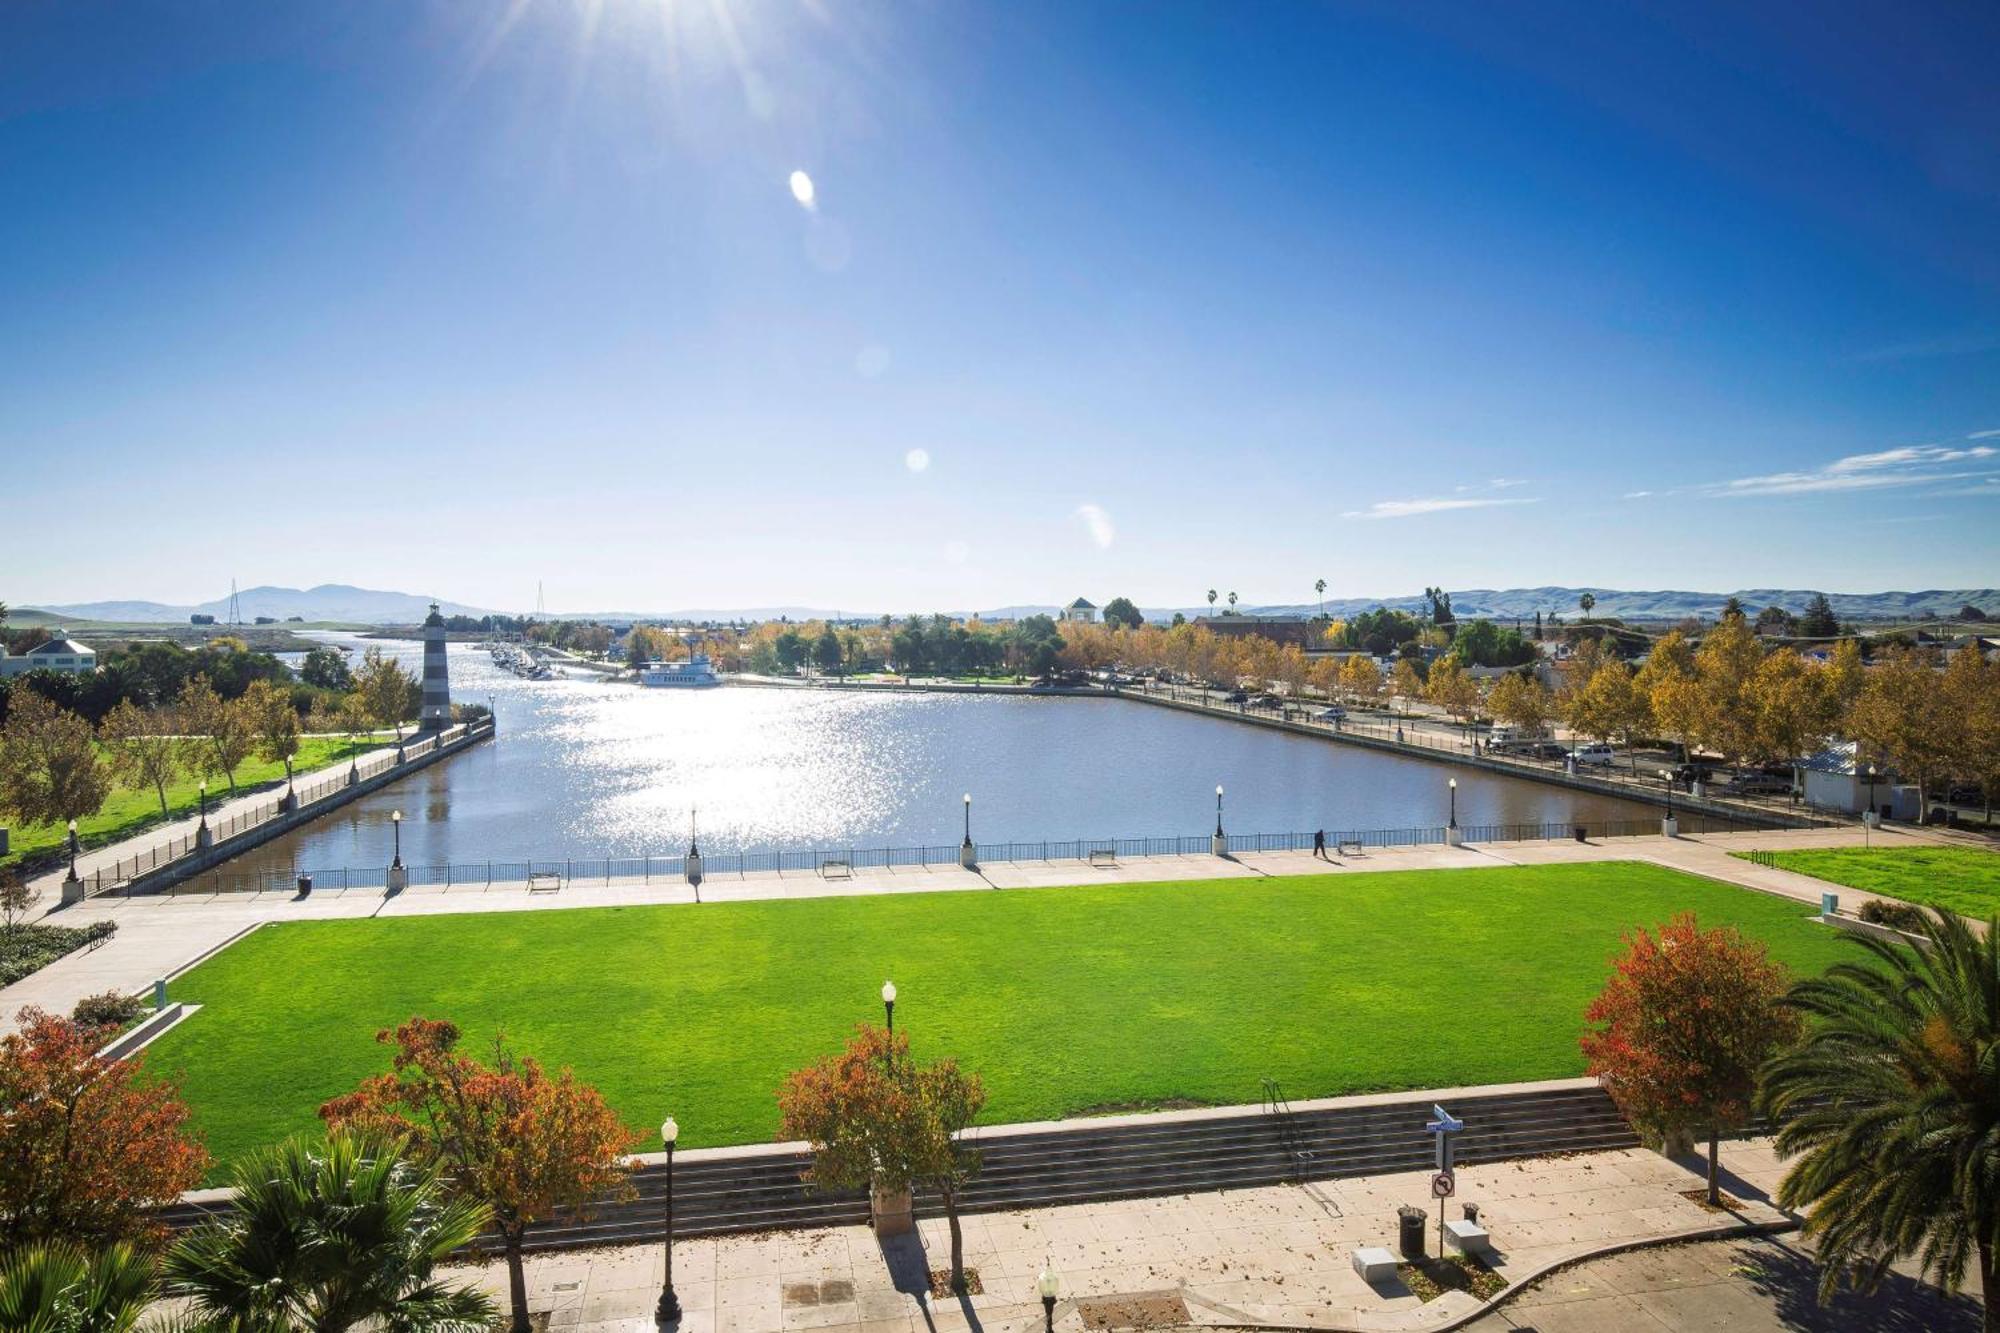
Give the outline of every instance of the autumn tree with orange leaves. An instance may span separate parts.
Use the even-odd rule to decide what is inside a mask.
[[[918,1185],[936,1190],[947,1215],[952,1251],[949,1285],[954,1292],[966,1290],[958,1201],[961,1190],[980,1169],[979,1153],[958,1137],[977,1118],[986,1098],[981,1080],[947,1059],[923,1065],[910,1056],[907,1037],[861,1023],[845,1050],[791,1074],[779,1090],[781,1137],[806,1141],[814,1152],[807,1183],[829,1190],[868,1188],[895,1194]]]
[[[529,1333],[523,1254],[526,1229],[561,1208],[585,1213],[596,1201],[630,1190],[624,1158],[640,1139],[619,1121],[594,1087],[578,1082],[567,1067],[551,1078],[533,1058],[515,1055],[496,1037],[490,1067],[457,1051],[461,1031],[449,1022],[414,1017],[393,1031],[379,1031],[377,1041],[397,1047],[391,1072],[366,1080],[357,1091],[322,1105],[319,1116],[331,1127],[376,1131],[405,1138],[413,1151],[444,1164],[458,1192],[491,1208],[509,1272],[513,1333]]]
[[[1708,1198],[1712,1206],[1719,1203],[1717,1156],[1721,1131],[1743,1124],[1751,1115],[1759,1069],[1768,1057],[1797,1039],[1801,1028],[1799,1014],[1779,1004],[1790,982],[1785,967],[1769,959],[1765,947],[1728,927],[1702,931],[1692,913],[1678,915],[1654,932],[1641,928],[1626,936],[1627,951],[1616,960],[1612,977],[1584,1015],[1593,1026],[1580,1040],[1590,1076],[1597,1077],[1629,1120],[1674,1144],[1686,1144],[1696,1128],[1708,1133]]]
[[[19,1030],[0,1040],[0,1239],[0,1251],[31,1242],[61,1240],[95,1245],[147,1234],[151,1211],[199,1184],[210,1157],[189,1131],[189,1112],[176,1082],[145,1076],[140,1057],[115,1062],[95,1054],[110,1032],[29,1007],[19,1013]]]

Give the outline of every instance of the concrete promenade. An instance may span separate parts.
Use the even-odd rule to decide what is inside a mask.
[[[802,1328],[880,1333],[1035,1333],[1044,1319],[1034,1282],[1045,1264],[1062,1278],[1055,1326],[1063,1333],[1105,1328],[1260,1325],[1383,1332],[1451,1328],[1485,1308],[1469,1294],[1449,1292],[1426,1304],[1398,1279],[1366,1285],[1351,1266],[1354,1246],[1394,1246],[1398,1205],[1423,1206],[1432,1217],[1426,1251],[1436,1255],[1436,1205],[1428,1196],[1428,1172],[985,1214],[963,1218],[967,1266],[978,1272],[982,1292],[965,1298],[928,1296],[928,1273],[949,1265],[949,1238],[943,1217],[923,1216],[916,1236],[882,1243],[864,1226],[687,1240],[675,1249],[675,1286],[685,1311],[681,1333],[781,1333]],[[1783,1230],[1791,1221],[1768,1202],[1782,1171],[1766,1140],[1725,1143],[1723,1188],[1737,1203],[1719,1214],[1685,1196],[1702,1187],[1701,1163],[1631,1150],[1463,1167],[1447,1217],[1475,1202],[1497,1248],[1493,1269],[1512,1284],[1609,1247],[1760,1226]],[[656,1245],[531,1255],[527,1270],[530,1305],[562,1333],[641,1333],[650,1327],[662,1277],[662,1250]],[[496,1264],[471,1271],[505,1305],[505,1269]]]
[[[1130,858],[1099,868],[1082,861],[1006,862],[966,871],[954,866],[857,869],[850,880],[827,880],[811,870],[714,876],[697,889],[680,880],[573,881],[558,892],[529,893],[523,882],[413,888],[392,896],[380,888],[318,889],[305,898],[290,892],[156,895],[96,898],[61,909],[58,894],[45,895],[39,918],[66,925],[116,920],[119,932],[95,949],[79,951],[0,991],[0,1033],[12,1029],[16,1012],[26,1004],[64,1013],[82,996],[109,990],[139,991],[193,963],[245,931],[267,922],[503,911],[542,911],[594,907],[934,891],[971,892],[1081,884],[1441,869],[1619,860],[1642,860],[1818,905],[1822,891],[1837,892],[1843,912],[1852,912],[1873,895],[1731,857],[1731,850],[1859,845],[1858,829],[1763,831],[1676,838],[1634,837],[1591,842],[1553,841],[1371,849],[1364,855],[1321,862],[1305,852],[1244,853],[1226,859],[1206,855]],[[1913,829],[1884,829],[1874,836],[1878,846],[1936,845],[1961,838]]]

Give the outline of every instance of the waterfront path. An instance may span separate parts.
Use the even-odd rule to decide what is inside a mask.
[[[0,991],[0,1032],[11,1030],[16,1012],[26,1004],[65,1013],[83,996],[113,989],[135,993],[177,973],[246,931],[268,922],[682,903],[935,891],[973,892],[1089,883],[1137,883],[1196,879],[1440,869],[1638,859],[1818,905],[1822,892],[1836,892],[1842,912],[1851,913],[1874,895],[1731,856],[1733,850],[1859,845],[1863,837],[1857,829],[1766,830],[1674,838],[1643,836],[1590,842],[1550,841],[1376,848],[1328,863],[1305,852],[1242,853],[1225,859],[1206,855],[1127,858],[1103,867],[1072,860],[994,863],[970,872],[953,866],[862,868],[846,879],[827,879],[810,870],[714,876],[697,889],[680,879],[572,881],[556,892],[530,892],[524,882],[414,887],[392,896],[379,887],[293,892],[104,896],[62,908],[57,893],[43,899],[38,918],[74,927],[98,920],[117,921],[118,933],[94,949],[79,951]],[[1963,836],[1887,827],[1874,835],[1880,847],[1960,842]]]
[[[1037,1333],[1044,1317],[1034,1284],[1045,1264],[1062,1278],[1055,1327],[1062,1333],[1108,1328],[1267,1325],[1335,1330],[1433,1330],[1456,1326],[1483,1309],[1471,1295],[1453,1292],[1425,1304],[1398,1279],[1369,1287],[1354,1271],[1350,1257],[1356,1245],[1395,1247],[1396,1207],[1407,1203],[1430,1211],[1427,1250],[1436,1254],[1435,1209],[1426,1171],[1222,1192],[1178,1195],[976,1215],[963,1219],[966,1265],[977,1271],[983,1291],[967,1298],[929,1298],[927,1272],[949,1267],[949,1237],[942,1217],[921,1217],[916,1237],[882,1242],[861,1226],[687,1240],[675,1246],[675,1286],[685,1311],[679,1333],[774,1333],[809,1328],[901,1333]],[[1494,1271],[1513,1284],[1608,1248],[1759,1226],[1781,1231],[1792,1223],[1768,1202],[1782,1171],[1766,1139],[1725,1143],[1722,1178],[1734,1208],[1714,1213],[1685,1195],[1703,1184],[1698,1159],[1676,1161],[1639,1149],[1463,1166],[1448,1216],[1475,1202],[1498,1250]],[[650,1327],[661,1280],[662,1249],[656,1245],[531,1255],[527,1271],[530,1304],[559,1333],[641,1333]],[[505,1306],[505,1268],[494,1265],[471,1271]],[[1627,1268],[1642,1272],[1657,1256],[1633,1254]]]

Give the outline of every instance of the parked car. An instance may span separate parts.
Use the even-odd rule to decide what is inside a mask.
[[[1347,716],[1346,710],[1338,704],[1318,710],[1314,715],[1314,720],[1325,723],[1343,722]]]
[[[1559,761],[1565,758],[1569,752],[1566,746],[1552,739],[1545,739],[1525,743],[1525,747],[1521,752],[1526,758],[1551,761]]]
[[[1539,744],[1552,744],[1545,735],[1532,735],[1510,726],[1502,725],[1491,728],[1486,737],[1485,746],[1488,751],[1501,754],[1514,754],[1531,753]]]
[[[1615,761],[1615,753],[1611,745],[1601,742],[1582,745],[1570,751],[1570,756],[1578,766],[1583,765],[1610,767]]]
[[[1276,710],[1284,707],[1284,701],[1277,696],[1269,693],[1263,693],[1250,700],[1251,706],[1260,709]]]
[[[1738,772],[1726,785],[1725,791],[1731,794],[1744,795],[1789,795],[1794,788],[1790,778],[1757,771]]]
[[[1248,695],[1242,689],[1236,689],[1228,693],[1225,697],[1225,702],[1233,704],[1245,704],[1248,700]]]

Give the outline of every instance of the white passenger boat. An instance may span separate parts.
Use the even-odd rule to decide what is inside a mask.
[[[683,688],[717,686],[721,682],[712,667],[710,658],[704,654],[697,654],[687,660],[666,662],[662,661],[649,662],[640,669],[638,677],[641,684],[650,687]]]

